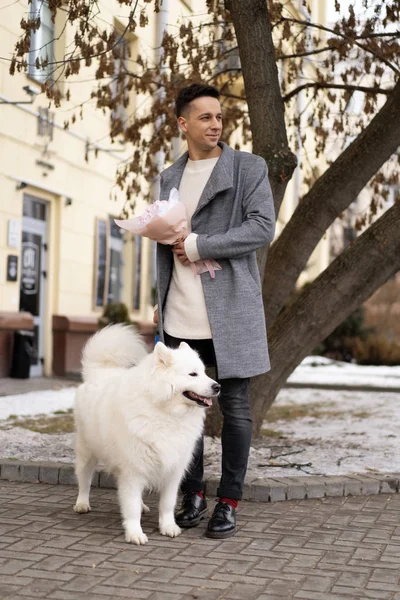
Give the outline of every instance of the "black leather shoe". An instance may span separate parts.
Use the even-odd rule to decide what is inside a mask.
[[[236,516],[235,509],[229,504],[220,501],[217,504],[208,525],[205,535],[210,538],[223,539],[234,535],[236,528]]]
[[[198,525],[200,521],[207,516],[207,503],[205,498],[201,498],[197,493],[186,493],[183,497],[182,504],[180,510],[176,513],[175,518],[177,525],[182,528],[190,528]]]

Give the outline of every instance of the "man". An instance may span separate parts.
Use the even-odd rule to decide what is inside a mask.
[[[166,201],[172,188],[178,188],[181,201],[185,204],[190,228],[186,239],[175,244],[173,248],[159,244],[157,250],[158,308],[155,319],[159,324],[160,337],[168,346],[175,347],[183,340],[197,350],[206,365],[215,365],[221,388],[219,403],[223,415],[222,444],[222,474],[218,491],[219,499],[207,528],[207,537],[222,539],[235,534],[237,504],[241,498],[251,439],[252,425],[248,398],[250,377],[269,371],[269,362],[260,279],[256,259],[256,249],[272,242],[274,231],[274,209],[265,160],[249,153],[236,151],[219,141],[222,130],[222,115],[218,89],[211,86],[194,84],[179,91],[176,103],[176,112],[180,129],[185,135],[189,151],[161,174],[160,198]],[[195,527],[208,512],[203,483],[203,442],[201,438],[194,456],[191,469],[180,487],[184,495],[182,506],[175,517],[181,527]],[[200,259],[215,259],[223,269],[216,271],[213,279],[208,272],[195,277],[189,263]]]

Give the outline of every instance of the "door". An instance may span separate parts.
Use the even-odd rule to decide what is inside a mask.
[[[21,257],[20,303],[19,310],[32,313],[34,322],[34,341],[30,372],[31,376],[43,376],[44,348],[44,321],[46,274],[47,228],[47,202],[29,195],[24,195],[23,204],[22,238]]]

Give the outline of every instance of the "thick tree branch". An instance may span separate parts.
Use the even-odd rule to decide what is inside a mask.
[[[269,332],[269,341],[272,369],[268,374],[254,379],[252,392],[252,409],[257,434],[265,414],[279,390],[297,365],[350,314],[376,290],[400,269],[400,204],[398,201],[387,211],[333,262],[301,295],[295,302],[280,313]]]
[[[370,87],[354,85],[342,84],[325,83],[313,82],[309,82],[299,86],[284,96],[282,101],[287,102],[293,97],[305,89],[314,88],[315,90],[324,89],[336,89],[354,91],[361,91],[366,93],[377,94],[381,94],[388,95],[393,91],[390,89],[386,89],[375,87]]]
[[[297,53],[281,55],[278,54],[277,57],[278,60],[283,60],[292,59],[310,56],[322,53],[328,51],[333,51],[337,50],[337,48],[333,46],[326,46],[321,48],[320,48],[300,53]]]
[[[271,248],[263,286],[263,294],[266,301],[266,313],[267,323],[272,323],[291,293],[300,274],[305,267],[310,256],[330,225],[356,198],[365,185],[397,149],[400,143],[400,80],[385,104],[368,125],[316,182],[299,204],[286,227]]]

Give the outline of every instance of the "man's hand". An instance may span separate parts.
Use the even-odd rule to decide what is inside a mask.
[[[158,309],[157,307],[154,311],[153,318],[153,320],[154,324],[158,325],[159,320]]]
[[[185,248],[184,245],[184,240],[182,239],[174,244],[173,247],[172,251],[183,265],[187,266],[191,263],[190,262],[186,254]]]

